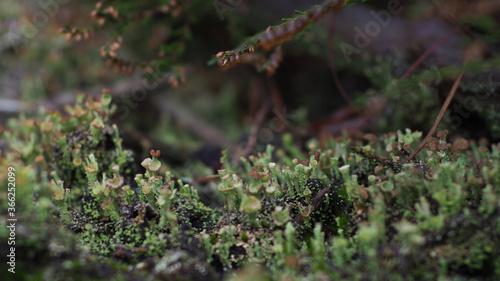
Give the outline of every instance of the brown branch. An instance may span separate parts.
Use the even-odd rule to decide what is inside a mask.
[[[162,109],[162,111],[175,116],[179,123],[185,124],[190,129],[192,133],[208,142],[212,145],[218,147],[228,147],[235,148],[234,143],[220,130],[204,120],[196,114],[196,113],[173,97],[163,97],[158,102]]]
[[[418,149],[414,150],[406,160],[406,162],[408,162],[416,156],[423,148],[427,143],[434,133],[441,121],[452,99],[455,94],[464,73],[464,70],[462,70],[457,78],[454,83],[452,88],[449,93],[436,119],[431,129],[427,135],[421,142],[417,148]],[[464,64],[464,69],[468,61],[468,58],[466,58]]]
[[[313,23],[319,20],[330,11],[341,7],[341,5],[345,2],[336,0],[329,0],[324,2],[321,6],[310,10],[309,12],[301,16],[295,18],[273,28],[268,28],[258,39],[257,47],[265,51],[268,51],[284,42],[291,40],[297,34],[305,28],[311,23]]]
[[[439,40],[436,42],[423,53],[402,76],[395,85],[403,80],[413,73],[414,70],[439,46],[451,37],[456,34],[460,31],[460,28],[456,28],[447,34]],[[380,107],[376,107],[374,111],[372,111],[376,114],[369,114],[363,118],[363,119],[354,130],[359,129],[364,123],[379,112],[381,108],[381,105]],[[383,105],[384,103],[380,104]]]
[[[403,80],[411,74],[428,56],[439,46],[444,42],[454,35],[458,33],[460,30],[460,28],[456,28],[447,34],[439,40],[436,42],[423,53],[412,65],[400,79],[399,81]]]
[[[266,83],[269,89],[271,95],[274,112],[276,112],[283,113],[285,109],[284,103],[281,91],[275,81],[275,80],[271,79],[267,78],[269,79],[266,79]]]
[[[248,142],[243,152],[243,157],[248,157],[252,151],[252,149],[257,141],[257,136],[260,128],[263,122],[264,118],[266,114],[269,110],[270,104],[269,102],[265,102],[264,104],[257,113],[253,122],[250,135],[248,139]]]
[[[194,179],[193,182],[194,186],[195,185],[201,184],[200,185],[206,184],[210,182],[213,182],[220,181],[220,175],[218,174],[214,175],[212,175],[204,177]]]
[[[340,81],[336,68],[334,58],[334,52],[335,54],[334,45],[334,29],[333,27],[336,13],[334,11],[328,19],[328,30],[329,28],[328,37],[328,61],[329,65],[334,82],[337,88],[344,100],[348,103],[350,107],[355,108],[354,104],[347,94]]]
[[[310,208],[309,216],[311,214],[321,206],[324,201],[326,194],[330,193],[333,189],[333,186],[330,186],[323,189],[313,198],[310,204],[308,204],[306,208]],[[301,212],[294,218],[294,222],[298,224],[302,224],[304,220],[304,216]]]

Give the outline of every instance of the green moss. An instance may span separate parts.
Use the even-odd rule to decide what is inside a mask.
[[[324,278],[337,279],[434,279],[444,276],[497,276],[495,269],[499,262],[498,242],[500,214],[498,188],[500,181],[500,158],[497,145],[481,149],[473,143],[464,147],[463,141],[447,144],[445,137],[435,141],[439,147],[427,147],[421,154],[420,161],[405,163],[405,152],[399,149],[403,145],[415,146],[422,134],[408,130],[386,135],[362,148],[350,146],[352,140],[344,138],[326,141],[320,150],[316,145],[308,160],[303,158],[304,152],[288,152],[301,158],[290,158],[286,153],[274,154],[272,145],[264,152],[244,160],[242,166],[230,164],[227,152],[222,155],[223,169],[219,170],[220,182],[218,190],[227,201],[223,207],[211,207],[203,204],[198,194],[199,186],[186,184],[190,179],[178,179],[172,176],[179,173],[162,164],[157,152],[142,163],[144,169],[134,175],[129,164],[132,154],[122,147],[118,129],[106,121],[112,111],[108,101],[80,99],[75,107],[69,107],[67,117],[55,112],[41,117],[44,125],[34,127],[35,120],[26,118],[9,122],[14,127],[3,133],[13,148],[20,151],[1,157],[1,168],[14,167],[18,176],[18,205],[23,208],[21,220],[29,229],[19,240],[24,259],[35,261],[37,255],[50,253],[45,266],[36,267],[33,274],[70,275],[89,268],[101,259],[107,262],[95,272],[97,279],[106,277],[103,267],[123,276],[131,270],[135,272],[129,279],[141,276],[152,278],[219,278],[231,272],[259,262],[271,279],[291,278],[295,280]],[[92,257],[84,261],[61,258],[65,255],[76,257]],[[3,226],[0,238],[5,241],[9,235]],[[25,165],[29,160],[39,163],[37,167]],[[1,176],[0,181],[6,186],[9,177]],[[7,211],[6,200],[1,199],[1,207]],[[101,138],[91,131],[100,130]],[[481,167],[474,164],[481,158]]]

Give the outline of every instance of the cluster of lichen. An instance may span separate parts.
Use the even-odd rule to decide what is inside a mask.
[[[500,276],[500,239],[500,154],[498,145],[488,146],[460,139],[448,144],[446,131],[440,132],[419,155],[419,160],[405,161],[409,150],[415,149],[422,134],[406,130],[377,137],[369,133],[360,139],[336,138],[321,143],[310,139],[308,156],[291,145],[290,135],[284,134],[282,148],[268,146],[265,152],[231,163],[227,151],[221,155],[222,167],[219,171],[218,192],[224,199],[224,206],[212,208],[202,203],[198,192],[209,186],[184,184],[194,179],[175,177],[177,173],[161,164],[159,151],[151,150],[151,158],[143,159],[139,174],[134,172],[131,153],[123,148],[117,127],[106,122],[113,110],[108,92],[99,100],[78,98],[76,106],[66,108],[67,113],[49,112],[36,119],[23,118],[11,121],[4,135],[15,152],[1,158],[0,167],[14,166],[18,171],[19,220],[30,229],[18,238],[23,249],[36,255],[48,253],[50,262],[34,271],[49,276],[68,276],[105,260],[106,268],[125,278],[126,272],[133,271],[132,279],[138,276],[169,280],[237,278],[243,279],[252,274],[249,270],[258,264],[263,270],[259,278],[300,280],[333,279],[425,279]],[[67,256],[90,257],[85,261],[69,261]],[[65,229],[57,227],[54,215],[58,217]],[[2,191],[2,213],[7,209]],[[6,233],[2,232],[1,240],[7,239]],[[239,269],[245,269],[237,275],[232,274]],[[96,273],[96,279],[107,278]],[[7,182],[2,174],[1,183]]]

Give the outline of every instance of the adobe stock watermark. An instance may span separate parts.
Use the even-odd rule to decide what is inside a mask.
[[[484,101],[488,98],[494,93],[496,89],[500,89],[500,81],[493,81],[493,74],[489,74],[487,79],[483,76],[479,76],[477,80],[486,82],[487,86],[484,92],[477,91],[472,95],[467,96],[463,101],[463,105],[456,102],[449,106],[449,110],[445,114],[443,118],[443,122],[447,124],[451,129],[455,130],[462,125],[463,119],[467,119],[471,116],[471,112],[474,112],[478,110],[480,106],[479,102]]]
[[[50,18],[53,18],[59,12],[61,4],[62,6],[70,2],[70,0],[39,0],[37,4],[39,8],[31,17],[31,19],[27,17],[22,17],[19,22],[20,22],[20,26],[14,30],[10,29],[7,37],[9,40],[11,45],[16,53],[18,53],[21,45],[28,43],[31,40],[37,35],[41,28],[45,27],[48,23]]]
[[[8,255],[6,255],[8,262],[9,267],[7,270],[11,273],[15,273],[16,263],[16,227],[17,223],[16,212],[16,172],[14,167],[7,167],[7,189],[8,191],[7,196],[8,206],[7,210],[8,216],[6,220],[7,221],[8,237],[7,245],[11,247],[6,247]]]
[[[356,26],[353,28],[355,33],[353,40],[354,46],[350,44],[345,42],[346,41],[341,42],[339,46],[342,52],[348,63],[351,63],[351,58],[352,54],[357,54],[361,53],[362,49],[367,47],[371,42],[373,38],[378,36],[383,28],[387,27],[390,23],[393,15],[396,15],[402,12],[404,8],[403,7],[399,0],[390,0],[387,4],[387,10],[382,10],[377,12],[372,10],[370,14],[374,19],[366,23],[362,30],[360,27]],[[407,0],[411,2],[413,0]]]
[[[236,7],[238,7],[241,3],[245,1],[246,0],[214,0],[213,5],[216,12],[220,20],[223,21],[224,19],[224,15],[227,11],[232,12],[234,11]]]

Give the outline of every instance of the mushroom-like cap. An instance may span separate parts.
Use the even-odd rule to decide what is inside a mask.
[[[265,189],[266,193],[271,194],[273,194],[277,189],[277,184],[273,182],[272,183],[268,183],[265,187]]]
[[[156,171],[161,167],[161,163],[157,158],[153,158],[150,163],[149,165],[149,169],[152,171]]]
[[[350,168],[350,165],[345,165],[341,167],[340,166],[339,171],[342,173],[348,173]]]
[[[56,180],[52,179],[50,183],[50,188],[53,194],[54,198],[54,200],[58,201],[62,201],[64,198],[65,194],[65,190],[63,186],[64,182],[61,180]]]
[[[256,197],[252,195],[248,196],[245,196],[242,201],[240,207],[240,211],[243,211],[250,214],[254,214],[261,210],[262,206],[261,201]]]
[[[221,192],[225,192],[230,191],[234,189],[234,185],[232,183],[228,184],[220,183],[218,186],[218,190]]]
[[[148,194],[152,191],[153,187],[153,183],[151,181],[147,181],[147,183],[146,181],[142,187],[142,190],[144,194]]]
[[[87,163],[84,167],[88,174],[89,173],[94,173],[98,171],[98,165],[94,155],[92,154],[91,154],[88,156]]]
[[[306,187],[303,193],[303,195],[307,198],[311,196],[312,192],[308,187]]]
[[[124,178],[120,176],[115,175],[112,179],[108,179],[106,184],[114,189],[115,189],[122,186],[124,182]]]
[[[259,183],[251,183],[248,188],[249,192],[254,194],[258,193],[262,185]]]
[[[222,192],[230,191],[236,189],[240,189],[243,187],[243,183],[242,183],[240,178],[235,174],[229,175],[231,174],[226,174],[220,179],[222,179],[222,183],[218,185],[218,190]]]
[[[147,169],[149,169],[149,167],[151,163],[151,158],[147,158],[145,159],[141,162],[141,166],[142,166]]]

